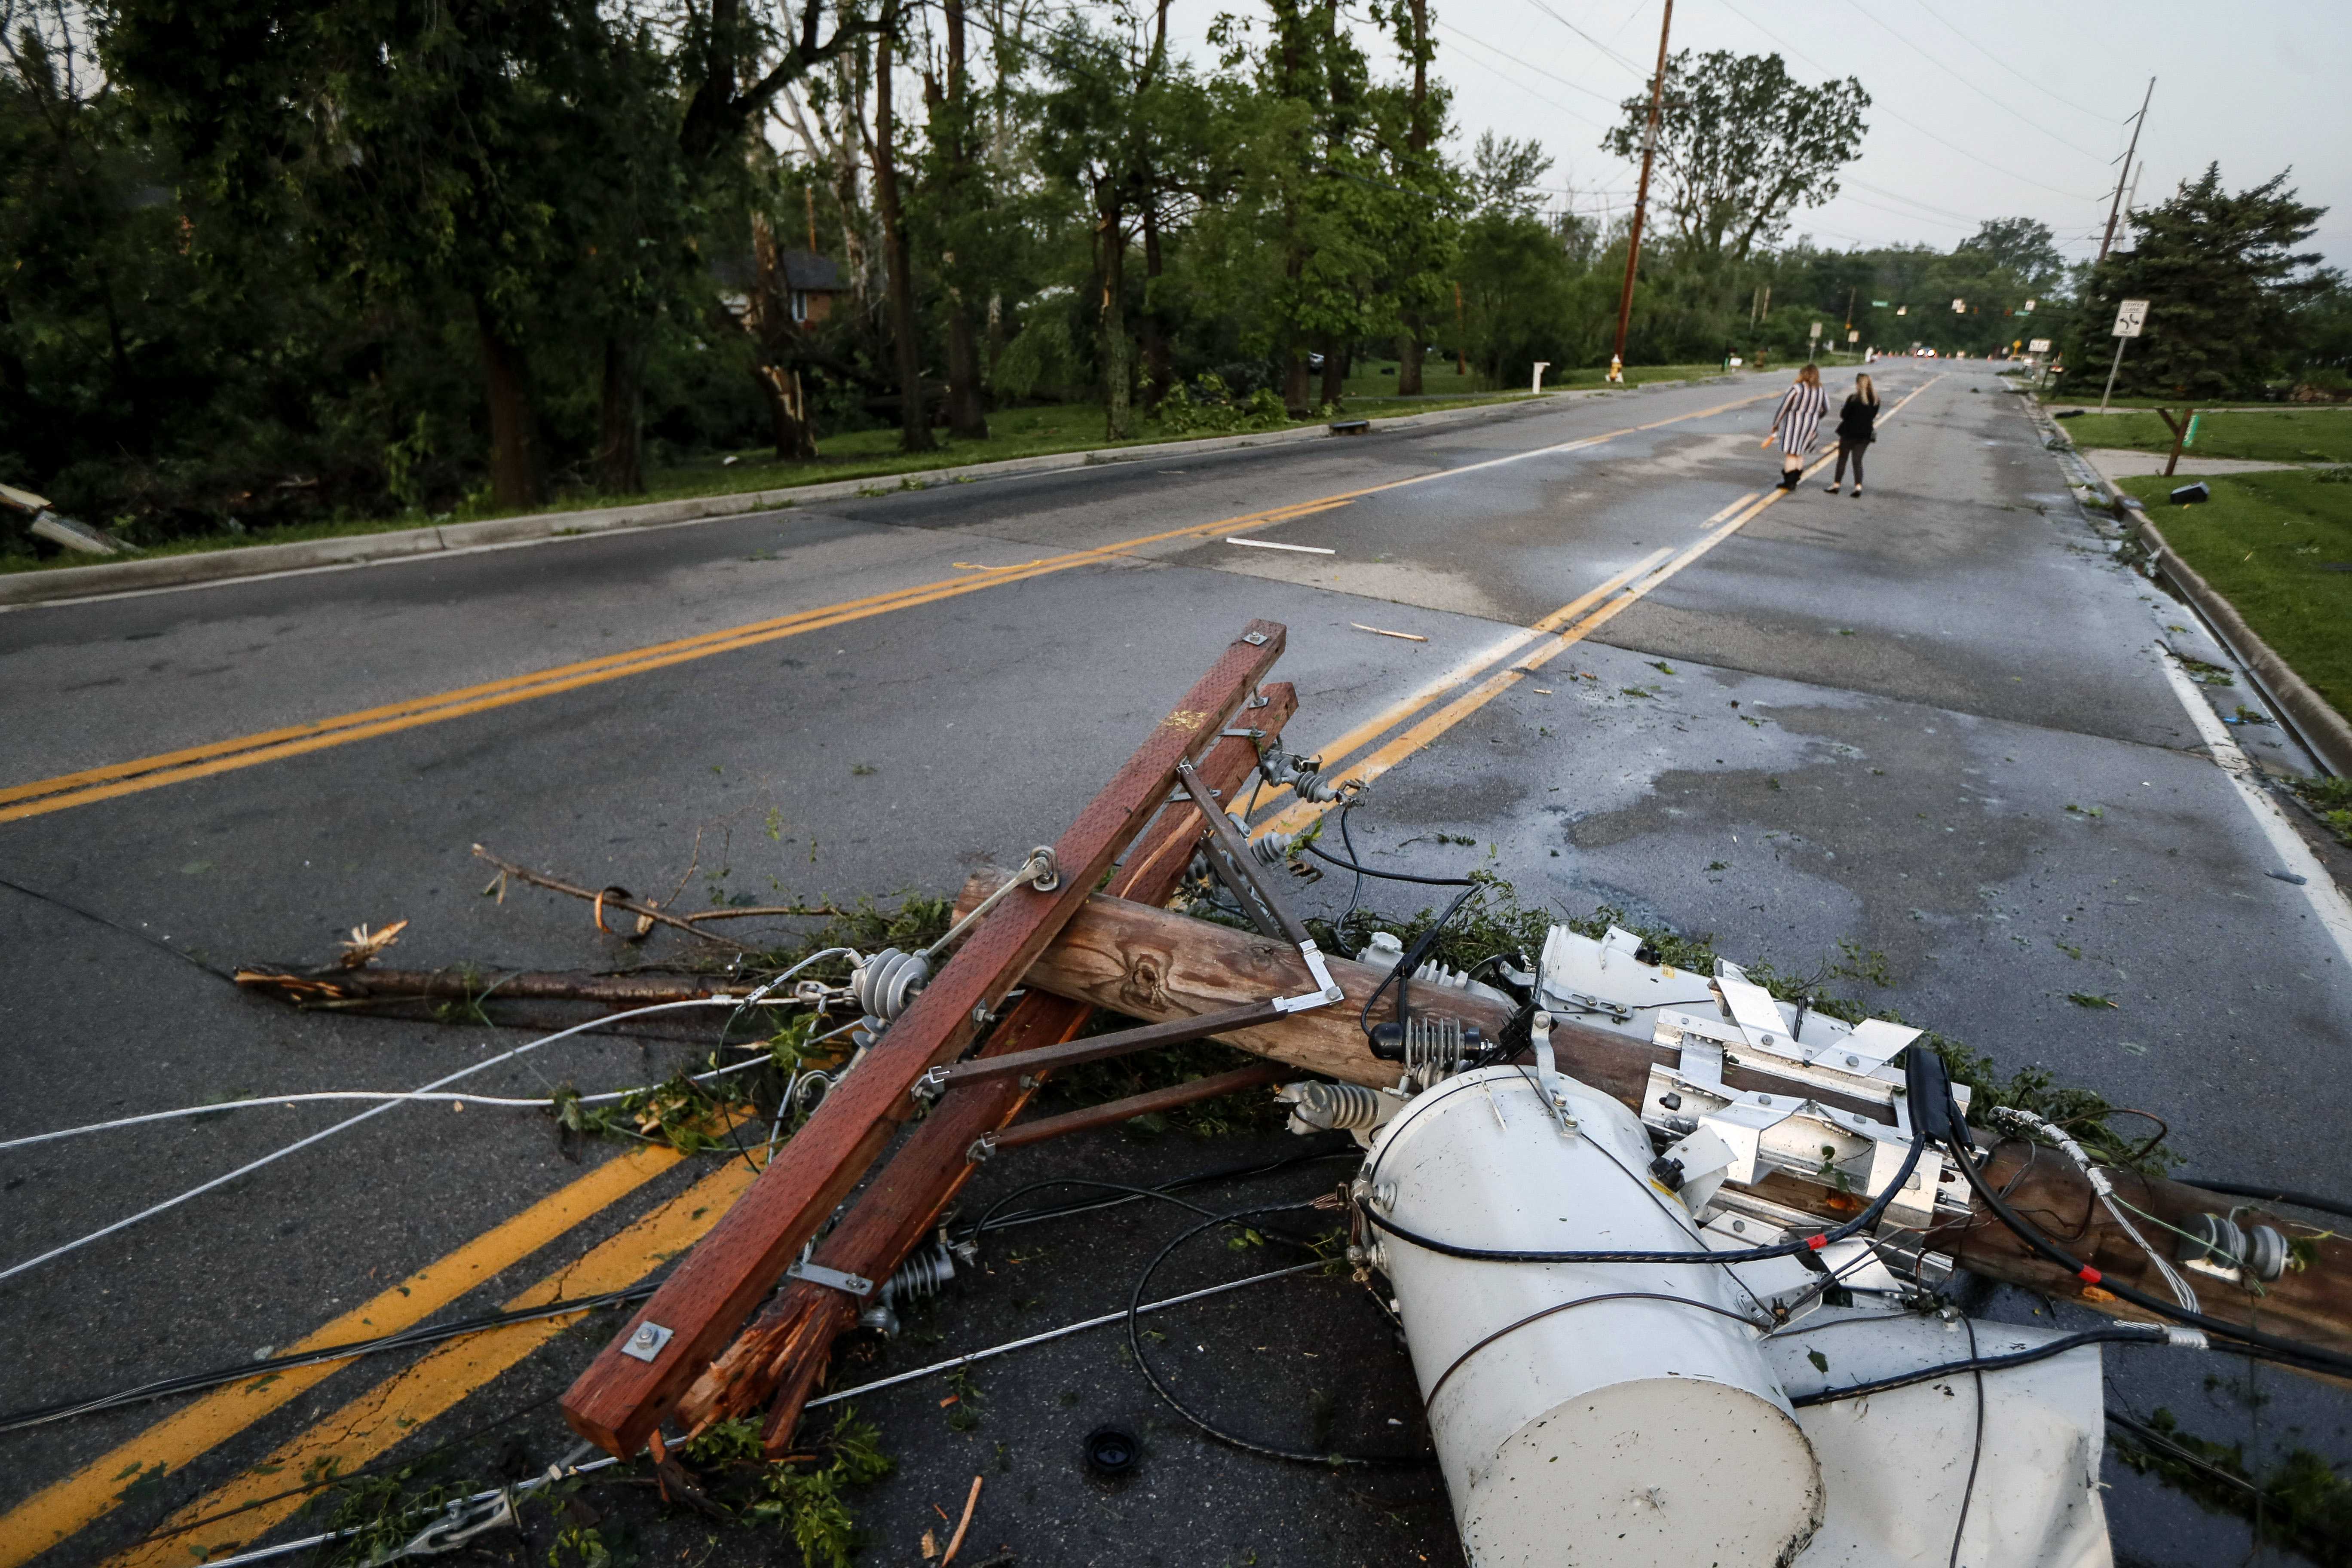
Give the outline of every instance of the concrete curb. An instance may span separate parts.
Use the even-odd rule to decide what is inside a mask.
[[[2352,726],[2253,632],[2231,604],[2176,554],[2151,520],[2143,518],[2137,525],[2138,538],[2148,550],[2153,563],[2197,607],[2238,658],[2254,673],[2326,767],[2339,776],[2352,776]]]
[[[1036,456],[924,471],[644,504],[535,514],[298,542],[0,574],[0,609],[523,543],[638,528],[669,526],[993,477],[1034,474],[1339,437],[1322,425],[1292,429]],[[1528,411],[1546,399],[1605,397],[1621,394],[1579,388],[1503,403],[1381,417],[1371,422],[1375,432],[1446,424]],[[1643,384],[1642,387],[1708,384],[1730,377]]]

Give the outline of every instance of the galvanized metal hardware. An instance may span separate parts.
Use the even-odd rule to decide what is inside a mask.
[[[1251,646],[1257,647],[1264,647],[1269,639],[1265,634],[1253,631],[1244,634],[1240,640]]]
[[[803,1258],[792,1264],[786,1270],[787,1277],[803,1279],[862,1299],[870,1295],[874,1289],[873,1281],[863,1276],[814,1264]]]
[[[649,1321],[641,1324],[621,1348],[621,1354],[649,1363],[654,1362],[673,1337],[674,1330]]]
[[[481,1504],[470,1505],[462,1498],[447,1503],[444,1517],[434,1521],[409,1540],[394,1556],[437,1555],[458,1549],[477,1537],[495,1530],[520,1527],[513,1489],[509,1487]]]

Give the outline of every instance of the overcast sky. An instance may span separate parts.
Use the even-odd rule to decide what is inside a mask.
[[[1861,157],[1846,170],[1838,199],[1798,216],[1790,230],[1833,247],[1905,242],[1951,246],[1987,217],[2026,216],[2049,223],[2070,258],[2095,258],[2129,125],[2151,75],[2158,79],[2139,150],[2141,204],[2161,199],[2216,159],[2231,189],[2252,185],[2288,167],[2304,200],[2330,209],[2312,244],[2337,266],[2352,265],[2352,124],[2344,77],[2352,64],[2352,5],[2338,0],[2144,0],[2123,5],[2031,0],[1675,0],[1672,47],[1780,54],[1800,81],[1856,76],[1874,99]],[[1596,148],[1618,100],[1643,90],[1657,48],[1661,0],[1434,0],[1439,73],[1455,88],[1454,114],[1464,148],[1483,130],[1538,141],[1555,156],[1555,199],[1603,216],[1630,206],[1635,172]],[[1196,43],[1218,9],[1252,16],[1249,5],[1192,0],[1171,17]]]

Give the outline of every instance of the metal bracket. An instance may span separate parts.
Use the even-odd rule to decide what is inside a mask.
[[[973,1142],[966,1151],[967,1163],[976,1165],[983,1163],[996,1153],[996,1135],[993,1131],[984,1134]]]
[[[928,1069],[910,1088],[909,1093],[919,1102],[928,1103],[937,1099],[947,1088],[950,1080],[943,1065],[937,1065]]]
[[[447,1504],[447,1516],[432,1523],[408,1541],[395,1556],[438,1555],[457,1549],[478,1536],[500,1528],[520,1528],[511,1489],[505,1489],[490,1500],[483,1516],[469,1524],[462,1524],[466,1504],[462,1500]]]
[[[1271,1005],[1278,1011],[1286,1014],[1302,1012],[1344,1000],[1343,993],[1328,971],[1328,965],[1317,944],[1311,939],[1298,943],[1298,950],[1318,988],[1295,996],[1272,998]]]
[[[655,1362],[674,1335],[674,1330],[649,1321],[642,1324],[621,1348],[621,1354],[649,1363]]]
[[[874,1282],[860,1275],[828,1268],[803,1260],[794,1262],[786,1271],[787,1277],[803,1279],[814,1284],[836,1289],[861,1299],[872,1294]]]
[[[1269,639],[1266,634],[1253,631],[1243,635],[1240,640],[1244,643],[1255,647],[1264,647]]]

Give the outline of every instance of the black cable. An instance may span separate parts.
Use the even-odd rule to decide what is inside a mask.
[[[1920,1116],[1905,1161],[1892,1180],[1861,1213],[1832,1230],[1768,1247],[1717,1252],[1702,1247],[1689,1251],[1541,1251],[1467,1247],[1420,1235],[1381,1216],[1368,1201],[1358,1204],[1360,1211],[1375,1227],[1409,1244],[1444,1255],[1478,1261],[1518,1263],[1638,1263],[1731,1265],[1814,1253],[1874,1226],[1898,1192],[1907,1184],[1941,1119]],[[1906,1054],[1909,1103],[1916,1107],[1949,1100],[1940,1058],[1930,1050],[1916,1049]],[[1370,1173],[1377,1174],[1377,1155]]]
[[[1351,796],[1341,805],[1339,814],[1339,828],[1349,864],[1355,871],[1349,904],[1334,929],[1336,933],[1344,933],[1347,924],[1360,907],[1364,883],[1365,870],[1357,861],[1357,853],[1353,847],[1349,826],[1349,815],[1358,803],[1358,798]],[[1312,851],[1314,846],[1310,843],[1307,847]]]
[[[2352,1219],[2352,1204],[2305,1192],[2271,1185],[2220,1181],[2199,1176],[2182,1176],[2172,1179],[2180,1184],[2225,1195],[2241,1197],[2261,1202],[2286,1205]]]
[[[1382,978],[1360,1012],[1360,1026],[1368,1041],[1372,1038],[1375,1026],[1370,1023],[1370,1014],[1392,981],[1398,987],[1397,1020],[1401,1025],[1409,1016],[1409,976],[1427,957],[1444,930],[1464,905],[1481,889],[1479,883],[1468,884],[1442,915],[1426,929],[1387,975]]]
[[[33,900],[51,905],[98,925],[110,929],[164,952],[219,979],[235,984],[235,975],[231,971],[218,967],[148,933],[58,897],[0,877],[0,887],[5,887]]]
[[[1976,1356],[1853,1384],[1792,1395],[1790,1402],[1794,1408],[1806,1408],[1861,1397],[1959,1373],[2005,1370],[2049,1359],[2085,1345],[2102,1342],[2159,1344],[2168,1342],[2167,1331],[2159,1325],[2119,1324],[2073,1333],[2022,1351],[1994,1356]]]
[[[1207,1230],[1265,1215],[1292,1212],[1313,1207],[1312,1200],[1215,1215],[1179,1235],[1159,1251],[1138,1277],[1130,1295],[1126,1320],[1130,1351],[1137,1365],[1156,1394],[1182,1418],[1211,1438],[1245,1452],[1307,1464],[1363,1468],[1428,1464],[1432,1457],[1424,1454],[1394,1455],[1305,1451],[1286,1448],[1251,1439],[1221,1428],[1183,1404],[1160,1380],[1145,1354],[1138,1324],[1145,1291],[1157,1269],[1179,1247]],[[1270,1234],[1301,1247],[1310,1247],[1308,1243],[1271,1229]]]
[[[1484,1348],[1519,1329],[1565,1310],[1602,1302],[1625,1300],[1651,1300],[1692,1308],[1722,1316],[1759,1331],[1769,1327],[1737,1310],[1695,1299],[1657,1291],[1621,1290],[1581,1297],[1547,1306],[1494,1331],[1461,1352],[1433,1383],[1424,1401],[1424,1410],[1433,1409],[1439,1391],[1460,1367]]]
[[[536,1308],[481,1315],[440,1324],[422,1325],[391,1334],[257,1361],[249,1361],[227,1368],[163,1379],[110,1394],[26,1409],[0,1415],[0,1434],[133,1404],[275,1375],[299,1368],[421,1347],[507,1326],[629,1304],[652,1296],[659,1282],[646,1282],[610,1292],[558,1301]]]
[[[1959,1556],[1967,1521],[1980,1466],[1985,1423],[1986,1403],[1982,1366],[1972,1367],[1976,1397],[1974,1431],[1971,1459],[1955,1527],[1948,1568],[1958,1568]],[[1971,1361],[1979,1360],[1979,1349],[1974,1319],[1964,1313],[1961,1320],[1969,1337]]]
[[[2239,1324],[2199,1311],[2185,1310],[2174,1301],[2148,1294],[2111,1277],[2081,1261],[2023,1218],[1984,1179],[1955,1129],[1959,1125],[1958,1107],[1948,1102],[1945,1115],[1951,1120],[1945,1132],[1966,1180],[1998,1219],[2035,1252],[2069,1271],[2084,1283],[2102,1288],[2125,1301],[2159,1316],[2237,1342],[2235,1346],[2297,1368],[2341,1377],[2352,1376],[2352,1356]],[[1925,1103],[1915,1097],[1910,1102],[1916,1109]]]
[[[1431,877],[1380,870],[1358,864],[1351,858],[1342,858],[1326,852],[1311,843],[1301,847],[1307,854],[1331,864],[1364,876],[1388,880],[1423,885],[1463,887],[1475,886],[1475,879]]]
[[[1341,1158],[1359,1161],[1361,1152],[1347,1134],[1318,1140],[1305,1151],[1267,1161],[1252,1161],[1218,1166],[1166,1183],[1150,1191],[1166,1194],[1194,1185],[1271,1173],[1300,1164]],[[1020,1187],[996,1200],[982,1219],[959,1233],[958,1239],[970,1240],[988,1232],[1119,1206],[1141,1201],[1131,1190],[1119,1196],[1023,1209],[999,1220],[994,1215],[1013,1199],[1045,1188],[1071,1184],[1059,1181],[1041,1181]],[[1344,1141],[1344,1147],[1333,1147],[1334,1141]]]

